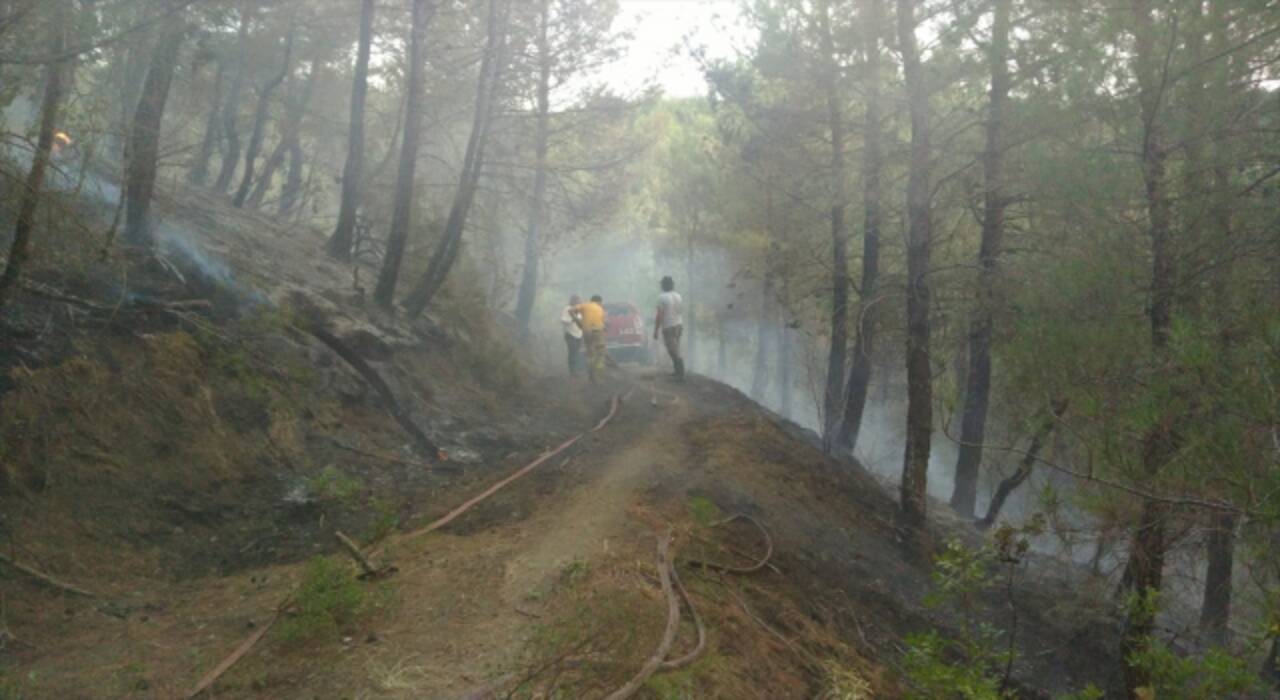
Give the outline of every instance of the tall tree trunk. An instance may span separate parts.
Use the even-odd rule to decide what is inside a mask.
[[[411,32],[407,60],[406,113],[391,225],[383,263],[374,294],[375,303],[386,308],[391,308],[412,217],[412,203],[423,110],[423,82],[426,32],[436,8],[435,3],[428,0],[412,0]]]
[[[927,516],[927,476],[932,434],[932,388],[930,361],[930,289],[928,283],[932,237],[929,89],[921,63],[915,33],[914,0],[897,0],[897,25],[907,91],[911,125],[911,138],[907,201],[907,336],[906,369],[908,389],[907,419],[903,474],[900,491],[901,523],[907,533],[908,547],[922,554]]]
[[[253,182],[256,160],[261,150],[270,109],[270,97],[277,87],[286,79],[290,72],[295,34],[295,28],[292,21],[286,40],[281,70],[270,78],[259,91],[257,105],[249,143],[246,149],[244,167],[240,184],[233,198],[233,206],[240,208],[244,206]]]
[[[275,173],[284,163],[293,143],[299,141],[304,116],[314,90],[321,66],[319,59],[312,59],[308,76],[300,93],[290,100],[283,126],[281,139],[264,165],[262,173],[255,183],[246,203],[251,208],[259,208],[267,192],[273,184]]]
[[[282,189],[277,210],[277,216],[283,219],[291,213],[301,209],[305,203],[302,199],[304,185],[302,176],[304,161],[304,152],[302,148],[299,136],[296,132],[287,144],[288,165],[286,180]]]
[[[237,34],[236,65],[235,72],[222,117],[222,133],[226,143],[218,174],[215,180],[214,189],[218,192],[225,192],[229,186],[238,164],[241,148],[238,127],[240,104],[248,68],[247,56],[250,26],[252,21],[257,0],[245,0],[244,6],[241,10]]]
[[[188,182],[197,186],[202,186],[206,183],[213,154],[221,138],[221,123],[220,119],[226,70],[226,60],[220,57],[216,59],[217,65],[209,110],[206,120],[203,139],[195,160],[188,174]]]
[[[549,98],[552,57],[548,40],[548,27],[550,19],[550,0],[540,0],[538,34],[536,45],[539,72],[536,101],[535,154],[535,167],[533,191],[524,249],[524,265],[518,295],[515,314],[521,337],[528,337],[533,305],[536,297],[539,269],[540,239],[546,186],[549,114]]]
[[[1164,87],[1160,57],[1155,46],[1155,22],[1148,0],[1131,0],[1134,23],[1134,68],[1137,79],[1143,137],[1141,162],[1152,254],[1151,298],[1148,311],[1154,362],[1161,362],[1167,356],[1174,294],[1174,273],[1171,246],[1171,204],[1166,181],[1167,147],[1165,143],[1161,109]],[[1123,585],[1144,600],[1161,590],[1166,544],[1167,504],[1153,500],[1146,500],[1134,533],[1124,574]],[[1156,612],[1154,605],[1137,604],[1130,610],[1122,633],[1121,654],[1126,692],[1131,696],[1150,681],[1148,671],[1128,661],[1145,649],[1153,632]],[[1144,437],[1142,453],[1143,472],[1153,479],[1177,453],[1179,440],[1174,427],[1175,415],[1160,415]]]
[[[792,345],[791,322],[784,311],[778,320],[778,357],[780,390],[779,407],[779,413],[783,418],[791,419],[793,411],[793,392],[792,359],[793,349]],[[782,283],[781,298],[784,306],[790,302],[790,292],[788,276],[785,272],[781,275]]]
[[[2,307],[11,288],[17,283],[29,253],[31,231],[34,226],[37,207],[42,196],[45,177],[52,151],[54,139],[70,69],[70,60],[47,65],[36,147],[21,196],[14,224],[13,237],[5,266],[0,276],[0,307]],[[58,55],[65,51],[67,22],[51,23],[51,44],[53,54]],[[61,10],[69,9],[67,0],[60,0]]]
[[[686,238],[684,290],[689,298],[684,300],[682,341],[686,350],[685,365],[687,370],[691,367],[697,367],[696,351],[700,333],[695,321],[696,299],[694,283],[695,279],[696,249],[695,243],[700,231],[700,218],[696,216]],[[722,339],[720,351],[721,380],[724,376],[724,348]]]
[[[1200,618],[1199,622],[1201,633],[1205,640],[1213,645],[1225,647],[1230,641],[1229,627],[1232,596],[1236,516],[1232,513],[1224,511],[1212,514],[1207,543],[1208,564]]]
[[[756,330],[756,352],[753,364],[752,382],[750,393],[752,399],[761,404],[765,402],[771,377],[768,360],[770,351],[770,345],[775,336],[775,327],[773,321],[773,301],[772,276],[766,272],[766,278],[762,286],[761,303],[761,313]]]
[[[845,190],[846,179],[845,144],[842,97],[839,88],[839,70],[832,33],[829,0],[819,0],[817,8],[822,56],[822,81],[825,94],[830,145],[830,195],[832,199],[830,213],[832,245],[832,300],[829,350],[823,404],[823,446],[828,452],[834,444],[835,433],[841,419],[847,346],[848,300],[849,292]]]
[[[974,512],[990,394],[991,368],[990,352],[999,258],[1003,239],[1005,210],[1008,200],[1003,183],[1003,124],[1010,84],[1008,65],[1011,0],[996,0],[993,7],[992,33],[988,51],[990,74],[990,91],[983,162],[984,174],[984,211],[979,255],[980,281],[979,303],[972,320],[969,335],[968,361],[961,426],[961,438],[955,476],[955,484],[949,505],[963,518],[973,517]]]
[[[763,263],[760,312],[756,332],[756,354],[753,366],[751,397],[759,403],[763,404],[766,398],[770,376],[768,369],[769,346],[776,334],[774,323],[776,263],[780,253],[780,245],[773,205],[772,181],[766,174],[765,181],[765,223],[768,239],[768,245]]]
[[[862,274],[853,358],[845,394],[845,405],[837,441],[839,448],[851,452],[856,448],[870,384],[875,334],[875,308],[878,285],[881,214],[881,173],[883,166],[881,87],[881,60],[880,33],[883,11],[882,0],[867,0],[865,25],[866,77],[863,170],[864,229]]]
[[[1229,513],[1215,513],[1207,543],[1208,566],[1200,622],[1202,635],[1211,643],[1224,646],[1230,643],[1230,621],[1236,516]],[[1216,238],[1212,245],[1215,250],[1228,250],[1233,244],[1233,193],[1230,178],[1231,149],[1227,127],[1220,124],[1212,124],[1205,114],[1198,122],[1208,131],[1211,158],[1208,211],[1209,229]],[[1209,81],[1209,95],[1197,101],[1195,109],[1201,110],[1212,104],[1220,109],[1228,108],[1232,101],[1230,58],[1221,58],[1216,63]],[[1233,266],[1228,252],[1223,259],[1214,261],[1215,273],[1211,276],[1212,304],[1215,309],[1232,309],[1230,280]],[[1226,54],[1230,44],[1227,34],[1226,1],[1216,0],[1211,4],[1210,23],[1211,28],[1210,53],[1218,57]],[[1222,357],[1229,358],[1234,354],[1229,334],[1224,331],[1218,334]],[[1235,371],[1230,360],[1219,364],[1226,371]]]
[[[128,157],[127,148],[133,120],[148,70],[148,61],[153,49],[152,45],[153,37],[151,32],[144,29],[128,45],[124,52],[124,64],[121,79],[121,96],[118,108],[117,125],[113,138],[115,154],[123,159]]]
[[[126,217],[125,240],[132,245],[150,247],[154,243],[150,215],[156,178],[163,117],[174,70],[185,31],[185,12],[173,11],[164,22],[155,47],[130,134],[125,180],[126,196]]]
[[[467,218],[475,197],[483,167],[484,153],[492,120],[493,106],[504,60],[503,52],[510,0],[489,0],[486,45],[478,79],[475,111],[472,128],[464,158],[462,174],[441,239],[438,243],[425,273],[405,300],[405,308],[411,319],[419,316],[442,287],[460,252]]]
[[[375,0],[362,0],[358,48],[354,71],[350,108],[347,157],[344,165],[339,214],[335,229],[328,242],[327,250],[330,255],[341,260],[349,259],[354,240],[356,217],[359,206],[363,172],[364,150],[364,115],[368,89],[368,75],[375,10]]]
[[[1027,450],[1014,473],[1000,483],[987,509],[986,515],[975,523],[980,530],[986,530],[994,524],[1009,495],[1029,478],[1044,446],[1050,437],[1057,422],[1065,412],[1067,405],[1066,400],[1057,400],[1051,405],[1049,413],[1037,426]]]

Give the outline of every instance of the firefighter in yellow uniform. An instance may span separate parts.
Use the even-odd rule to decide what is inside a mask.
[[[595,383],[605,367],[607,350],[605,336],[605,323],[606,313],[602,305],[603,301],[601,295],[593,295],[590,301],[572,307],[572,312],[576,322],[583,331],[590,382]]]

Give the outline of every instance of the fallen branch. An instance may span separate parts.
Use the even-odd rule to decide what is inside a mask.
[[[306,330],[333,351],[359,373],[364,380],[377,392],[388,407],[393,417],[414,441],[421,454],[437,460],[441,454],[440,448],[418,427],[396,399],[390,388],[378,373],[358,354],[345,343],[317,323],[309,323]]]
[[[359,546],[345,534],[339,531],[334,532],[335,537],[357,563],[364,572],[361,578],[373,578],[379,576],[384,570],[373,565],[369,558],[362,553]]]
[[[768,566],[774,551],[774,544],[771,536],[767,529],[757,520],[744,514],[737,514],[715,523],[711,527],[723,526],[738,520],[744,520],[750,522],[760,531],[766,546],[766,551],[760,559],[752,564],[744,567],[724,564],[695,559],[686,560],[688,564],[722,572],[740,575],[746,575],[754,573]]]
[[[330,443],[339,448],[356,454],[390,463],[416,467],[436,471],[442,470],[447,471],[462,471],[462,467],[444,463],[432,463],[420,460],[416,460],[379,452],[368,451],[343,442],[333,437],[328,437]]]
[[[673,588],[671,573],[672,569],[669,554],[671,535],[670,531],[659,540],[657,549],[658,567],[662,589],[667,601],[667,623],[663,636],[657,648],[633,678],[616,691],[606,696],[606,700],[625,700],[633,696],[646,682],[651,676],[661,668],[675,640],[679,628],[680,614],[680,601]]]
[[[60,581],[38,570],[14,560],[6,555],[0,554],[0,561],[45,585],[63,592],[87,598],[98,598],[97,594],[88,591],[71,584]]]
[[[160,311],[174,313],[196,310],[210,310],[212,306],[211,302],[205,299],[189,299],[170,302],[138,296],[135,297],[125,304],[117,306],[109,306],[83,298],[33,280],[24,279],[20,285],[23,290],[34,295],[84,308],[91,311],[108,314],[115,314],[121,312],[133,312]]]

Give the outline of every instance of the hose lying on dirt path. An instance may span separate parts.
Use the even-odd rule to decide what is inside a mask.
[[[736,514],[712,524],[712,528],[723,526],[739,520],[750,522],[758,529],[763,538],[766,550],[762,557],[751,565],[742,567],[695,559],[686,560],[687,564],[721,572],[742,575],[748,575],[759,571],[769,565],[774,551],[774,544],[771,536],[767,529],[756,519],[744,514]]]
[[[655,672],[661,668],[676,638],[680,620],[680,601],[673,589],[672,576],[672,564],[669,554],[669,550],[672,536],[670,530],[666,535],[659,539],[657,551],[658,565],[661,586],[667,601],[667,619],[665,631],[657,648],[637,673],[623,686],[607,696],[604,700],[625,700],[635,694]]]
[[[616,395],[612,398],[608,414],[595,426],[588,431],[571,438],[552,450],[546,453],[490,487],[478,495],[425,526],[405,534],[399,539],[408,540],[432,532],[448,524],[475,506],[575,444],[588,435],[602,429],[614,418],[622,402],[630,393],[623,396]]]
[[[625,685],[607,696],[606,700],[625,700],[633,696],[657,670],[677,670],[695,661],[704,653],[706,645],[705,627],[676,571],[674,562],[669,553],[671,535],[669,534],[658,542],[658,562],[661,585],[668,604],[668,618],[666,631],[654,653],[635,676]],[[726,573],[744,575],[756,572],[768,565],[774,550],[773,540],[768,531],[758,520],[743,514],[736,514],[714,524],[713,528],[740,520],[749,521],[759,529],[765,540],[766,552],[756,563],[746,567],[737,567],[696,561],[688,562]],[[698,635],[698,641],[694,649],[687,654],[676,659],[667,659],[679,627],[681,599],[693,616]]]
[[[575,444],[588,435],[599,431],[609,424],[617,414],[623,402],[628,399],[635,389],[631,389],[624,394],[612,396],[608,413],[592,428],[566,441],[487,489],[475,497],[424,527],[406,534],[398,539],[409,539],[439,529],[508,485]],[[293,600],[292,591],[278,607],[268,622],[243,641],[240,646],[200,680],[197,684],[185,697],[189,700],[196,697],[212,686],[214,682],[232,667],[254,647],[277,621]],[[379,550],[375,550],[354,558],[368,571],[367,563]],[[360,563],[362,556],[366,561]]]
[[[678,592],[685,605],[692,615],[697,633],[697,642],[694,649],[685,655],[676,659],[664,660],[661,666],[661,670],[667,671],[680,669],[694,662],[704,653],[707,639],[705,624],[694,606],[686,588],[680,579],[674,562],[670,566],[671,577]]]

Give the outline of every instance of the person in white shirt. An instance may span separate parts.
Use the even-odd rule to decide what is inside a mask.
[[[580,354],[583,336],[582,329],[574,317],[573,309],[582,302],[579,295],[575,294],[570,297],[568,306],[564,307],[559,320],[563,328],[564,339],[567,347],[569,372],[571,376],[577,376],[580,368]]]
[[[675,379],[683,381],[685,372],[684,363],[680,350],[680,342],[682,334],[682,322],[683,301],[680,294],[674,291],[674,282],[671,276],[664,276],[660,284],[662,291],[658,298],[657,312],[654,324],[654,339],[656,340],[660,331],[667,351],[673,363]]]

